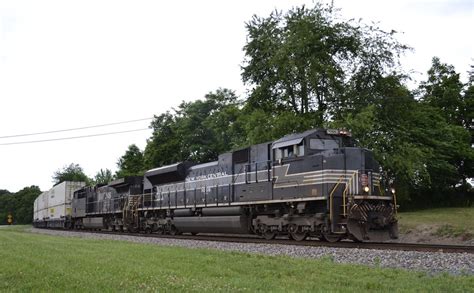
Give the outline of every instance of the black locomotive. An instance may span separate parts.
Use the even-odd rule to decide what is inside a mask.
[[[371,151],[363,148],[355,147],[349,132],[337,130],[313,129],[302,133],[289,135],[273,142],[255,145],[219,155],[217,161],[197,165],[190,162],[182,162],[149,170],[143,177],[129,177],[116,180],[104,186],[85,187],[74,192],[69,228],[85,228],[123,230],[133,232],[144,231],[150,233],[229,233],[258,234],[270,240],[278,235],[286,235],[299,241],[309,236],[329,241],[337,241],[345,238],[361,241],[371,240],[380,241],[398,237],[396,213],[396,202],[394,190],[387,192],[381,187],[380,168]]]

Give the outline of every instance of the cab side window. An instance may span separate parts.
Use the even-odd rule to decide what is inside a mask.
[[[279,160],[283,158],[291,158],[304,156],[304,141],[300,142],[302,143],[287,146],[275,149],[274,150],[274,160]]]

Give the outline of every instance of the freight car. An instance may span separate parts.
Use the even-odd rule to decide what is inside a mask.
[[[63,182],[56,185],[48,191],[41,193],[34,202],[33,226],[37,227],[71,227],[71,214],[72,208],[71,201],[74,191],[85,186],[85,182]]]
[[[105,186],[84,187],[76,191],[73,198],[71,219],[72,227],[120,230],[175,234],[182,233],[231,233],[256,234],[271,240],[278,235],[287,235],[291,238],[300,241],[309,236],[329,241],[336,241],[346,238],[358,241],[374,240],[381,241],[398,237],[395,193],[384,191],[381,185],[380,168],[370,150],[355,147],[349,132],[337,130],[314,129],[302,133],[289,135],[275,141],[251,146],[219,155],[217,161],[201,164],[182,162],[149,170],[141,177],[129,177],[116,180]]]

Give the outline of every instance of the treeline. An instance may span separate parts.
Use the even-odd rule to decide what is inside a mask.
[[[10,192],[7,190],[0,189],[0,225],[6,225],[8,215],[12,215],[14,224],[31,224],[33,219],[34,201],[42,192],[38,186],[29,186],[15,193]],[[64,181],[83,181],[90,185],[97,184],[102,184],[110,182],[114,177],[110,170],[100,170],[94,178],[89,178],[78,164],[71,164],[55,172],[52,177],[54,184],[57,184]]]
[[[245,57],[242,67],[242,78],[248,89],[246,96],[240,99],[230,89],[219,89],[193,102],[182,102],[177,108],[155,117],[151,125],[153,133],[143,151],[132,144],[119,161],[117,176],[141,174],[147,169],[185,160],[204,162],[215,160],[219,154],[240,147],[272,140],[289,133],[320,127],[349,129],[360,146],[372,149],[383,168],[385,181],[395,185],[400,202],[405,208],[447,205],[470,205],[474,199],[473,190],[467,179],[474,177],[473,127],[474,111],[474,71],[471,66],[468,83],[463,83],[454,67],[434,56],[425,81],[420,82],[415,90],[410,90],[406,83],[412,78],[399,66],[399,57],[411,48],[396,41],[396,31],[386,32],[373,25],[366,25],[360,22],[340,20],[334,7],[317,4],[314,8],[295,8],[285,13],[275,12],[266,17],[255,16],[246,24],[247,42],[244,47]]]
[[[15,193],[11,193],[6,190],[0,190],[0,225],[7,225],[7,217],[10,213],[13,217],[13,224],[27,224],[32,222],[33,214],[33,203],[36,198],[41,192],[38,186],[29,186],[31,187],[26,187],[19,191]]]

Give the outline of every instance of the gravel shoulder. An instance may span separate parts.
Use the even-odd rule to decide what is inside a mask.
[[[316,247],[270,244],[261,244],[229,242],[223,242],[177,239],[164,238],[142,237],[134,235],[117,235],[67,231],[55,230],[48,230],[32,228],[27,230],[32,233],[46,234],[48,235],[94,239],[127,241],[131,242],[140,243],[191,248],[214,249],[226,251],[233,251],[245,253],[252,253],[276,256],[286,256],[300,258],[329,259],[337,263],[344,263],[359,264],[377,267],[395,268],[425,272],[432,274],[446,273],[454,275],[474,275],[474,255],[466,253],[418,252],[412,251],[399,251],[344,248]]]

